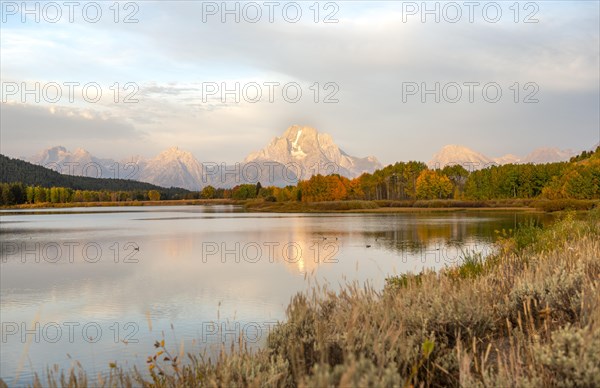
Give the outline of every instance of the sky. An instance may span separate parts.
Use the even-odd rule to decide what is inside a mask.
[[[239,162],[294,124],[311,126],[331,135],[342,149],[352,156],[375,156],[384,164],[405,160],[427,160],[445,144],[462,144],[494,158],[509,153],[522,156],[541,146],[578,150],[588,149],[600,141],[600,2],[596,1],[478,2],[469,7],[466,2],[335,1],[329,2],[243,2],[143,1],[51,2],[1,1],[0,6],[0,76],[2,85],[0,153],[14,157],[30,156],[46,148],[61,145],[69,149],[84,148],[96,156],[121,160],[136,154],[149,158],[172,146],[192,152],[200,162]]]

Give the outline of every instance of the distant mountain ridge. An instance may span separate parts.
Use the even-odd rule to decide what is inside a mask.
[[[533,151],[522,158],[512,154],[508,154],[500,157],[493,158],[461,145],[446,145],[433,155],[432,159],[428,163],[429,168],[442,168],[447,165],[459,164],[468,169],[479,169],[487,167],[491,165],[518,164],[525,164],[529,163],[538,164],[550,163],[567,161],[578,153],[571,150],[561,150],[557,148],[542,147]]]
[[[230,188],[243,183],[283,186],[296,184],[299,179],[308,179],[311,175],[336,173],[352,178],[366,172],[372,172],[382,167],[378,160],[373,157],[359,158],[348,155],[337,146],[330,135],[322,133],[311,127],[292,126],[285,131],[282,137],[276,137],[262,150],[247,156],[243,162],[232,165],[209,163],[200,163],[190,152],[171,147],[151,159],[147,159],[137,156],[118,162],[112,159],[97,158],[79,147],[72,153],[62,146],[51,147],[25,159],[32,163],[45,166],[65,174],[106,178],[122,177],[165,187],[178,187],[197,191],[208,185],[225,188]]]
[[[132,180],[118,179],[96,178],[83,176],[65,175],[54,170],[18,159],[14,159],[0,154],[0,182],[5,183],[12,183],[19,182],[29,186],[56,187],[63,187],[78,190],[89,190],[100,191],[104,190],[117,191],[141,191],[158,190],[170,197],[177,194],[181,195],[189,192],[178,188],[165,188],[143,182]]]
[[[464,146],[452,144],[453,145],[446,145],[432,157],[428,164],[429,168],[442,168],[447,165],[458,164],[465,166],[472,166],[476,168],[480,166],[486,166],[495,162],[494,160],[482,154]]]
[[[131,179],[163,187],[179,187],[189,190],[197,191],[209,185],[216,187],[229,188],[245,183],[280,186],[295,185],[299,179],[307,179],[316,174],[326,175],[336,173],[352,179],[366,172],[371,173],[383,166],[373,155],[362,158],[349,155],[337,146],[332,137],[311,127],[295,125],[290,127],[279,137],[273,138],[263,149],[249,154],[243,162],[232,165],[199,162],[194,155],[177,147],[169,148],[150,159],[134,156],[119,162],[112,159],[93,156],[86,150],[79,148],[71,152],[61,145],[46,149],[28,158],[21,158],[32,163],[44,166],[64,174],[90,177]],[[446,145],[432,157],[428,164],[430,168],[443,167],[450,164],[460,164],[470,169],[480,169],[493,164],[501,165],[512,163],[545,163],[565,161],[577,154],[570,150],[561,150],[557,148],[538,148],[524,157],[509,154],[499,157],[490,157],[462,145]]]
[[[162,152],[153,159],[145,159],[138,156],[118,162],[114,159],[100,158],[93,156],[87,151],[79,148],[72,152],[61,146],[57,146],[42,151],[26,160],[34,164],[40,165],[67,175],[81,176],[97,178],[116,178],[131,179],[163,187],[177,187],[196,191],[201,189],[202,167],[190,152],[180,150],[176,147],[172,147]]]
[[[157,155],[155,158],[148,160],[139,159],[137,165],[139,168],[139,180],[161,186],[170,185],[197,191],[202,189],[202,166],[194,156],[189,152],[181,150],[177,147],[172,147]]]
[[[71,152],[62,146],[55,146],[41,151],[25,160],[38,165],[69,175],[94,177],[97,178],[119,178],[118,174],[114,171],[116,162],[111,159],[106,159],[98,158],[92,155],[87,151],[79,147],[75,151]]]
[[[567,161],[574,156],[578,154],[572,150],[561,150],[557,148],[539,148],[526,155],[519,163],[530,163],[539,164],[557,162]]]

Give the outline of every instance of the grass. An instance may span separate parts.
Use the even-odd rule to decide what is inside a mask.
[[[469,252],[463,253],[462,259],[462,263],[458,266],[456,268],[448,269],[448,275],[456,278],[463,279],[467,279],[474,278],[482,274],[486,269],[489,266],[480,252],[473,251]]]
[[[567,210],[589,210],[600,207],[600,201],[596,200],[589,200],[567,199],[556,199],[552,200],[546,199],[532,201],[531,205],[536,208],[544,211],[551,212]]]
[[[356,200],[313,202],[300,202],[296,201],[274,202],[263,199],[235,200],[231,199],[197,199],[185,200],[138,201],[106,202],[39,203],[35,204],[25,204],[10,206],[2,206],[0,209],[26,209],[49,208],[82,207],[142,206],[163,206],[227,204],[243,205],[247,211],[258,212],[279,212],[300,213],[323,212],[375,212],[379,213],[429,211],[480,210],[535,210],[549,212],[576,210],[589,210],[600,207],[600,200],[548,199],[512,199],[490,200],[379,200],[372,201],[366,200]]]
[[[23,204],[8,206],[0,206],[0,209],[28,209],[51,208],[93,207],[104,207],[127,206],[172,206],[195,205],[220,205],[243,204],[243,201],[238,201],[230,199],[181,199],[177,200],[168,200],[152,201],[148,200],[142,201],[120,201],[114,202],[110,201],[106,202],[80,202],[58,203],[50,203],[50,202],[31,204]]]
[[[317,212],[333,212],[359,210],[370,209],[375,209],[378,207],[374,202],[370,201],[355,200],[349,201],[335,201],[313,202],[300,202],[296,201],[282,202],[270,202],[258,199],[259,200],[248,200],[245,205],[245,208],[249,211],[274,212],[300,212],[304,213]]]
[[[600,207],[600,200],[542,200],[526,199],[478,200],[377,200],[373,201],[363,200],[332,201],[324,202],[299,202],[295,201],[283,202],[272,202],[261,199],[246,200],[245,207],[247,211],[268,212],[284,212],[299,213],[322,212],[365,212],[382,213],[428,211],[485,210],[533,210],[551,212],[570,210],[589,210]]]
[[[384,201],[353,200],[339,201],[313,202],[299,202],[295,201],[283,202],[271,202],[260,199],[254,200],[246,200],[245,207],[247,211],[260,212],[287,212],[291,213],[332,212],[358,212],[381,213],[406,212],[435,211],[451,211],[471,209],[476,210],[536,210],[527,206],[523,203],[490,201],[488,203],[481,201],[428,200]]]
[[[594,209],[583,220],[567,212],[551,227],[542,228],[534,224],[526,225],[500,239],[497,253],[484,261],[475,254],[466,251],[462,265],[444,270],[390,278],[383,291],[351,283],[337,293],[320,287],[293,297],[287,309],[287,320],[272,331],[264,349],[252,353],[244,348],[224,352],[215,360],[205,360],[197,355],[189,355],[185,361],[161,360],[164,354],[149,360],[150,378],[133,369],[125,371],[116,366],[96,385],[110,386],[185,387],[285,387],[366,386],[422,387],[459,386],[478,387],[503,386],[600,387],[600,209]],[[76,370],[61,375],[56,371],[47,371],[46,376],[37,380],[35,386],[84,387],[90,385],[84,371]],[[168,351],[170,344],[158,343],[157,351]]]
[[[486,208],[509,207],[513,208],[526,207],[531,207],[532,199],[518,199],[480,200],[468,200],[446,199],[420,200],[379,200],[375,201],[380,207],[412,207],[435,208]]]

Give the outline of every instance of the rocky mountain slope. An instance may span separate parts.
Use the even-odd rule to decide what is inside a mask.
[[[365,172],[372,172],[382,167],[378,160],[372,156],[361,158],[349,155],[339,148],[329,134],[319,133],[316,129],[311,127],[294,125],[288,128],[281,137],[275,137],[264,149],[246,156],[245,163],[258,162],[276,162],[286,166],[293,171],[302,179],[306,179],[315,174],[327,174],[336,173],[351,178],[358,176]]]
[[[437,152],[428,163],[429,168],[442,168],[447,165],[459,164],[468,169],[480,169],[492,165],[501,165],[513,163],[528,163],[539,164],[566,161],[578,153],[571,150],[561,150],[557,148],[539,148],[533,151],[524,157],[520,157],[516,155],[509,154],[499,157],[490,157],[464,146],[458,145],[446,145]]]

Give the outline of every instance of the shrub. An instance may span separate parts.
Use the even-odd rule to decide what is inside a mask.
[[[600,331],[590,326],[583,328],[579,328],[567,326],[552,333],[551,342],[544,344],[535,344],[533,353],[537,361],[552,378],[554,384],[558,387],[600,387]]]
[[[590,210],[594,208],[599,206],[599,200],[589,200],[567,199],[556,199],[552,200],[546,199],[542,199],[533,202],[532,205],[537,208],[547,212],[553,212],[567,210]]]

